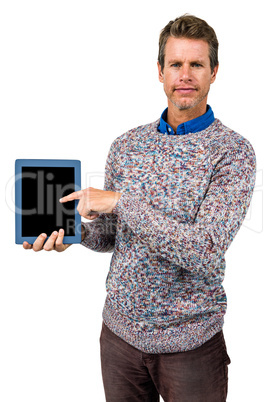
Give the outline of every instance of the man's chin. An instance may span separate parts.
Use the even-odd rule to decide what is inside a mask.
[[[186,102],[182,102],[178,103],[178,102],[171,101],[175,107],[176,107],[180,110],[188,110],[194,107],[195,105],[196,104]]]

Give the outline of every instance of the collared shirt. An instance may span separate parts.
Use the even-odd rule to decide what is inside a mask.
[[[185,135],[185,134],[198,132],[204,130],[212,124],[215,119],[214,114],[211,107],[208,104],[206,113],[196,118],[183,123],[178,126],[176,132],[174,132],[173,128],[166,122],[167,118],[167,114],[168,108],[166,108],[162,114],[160,119],[160,123],[157,130],[164,134],[177,135]]]

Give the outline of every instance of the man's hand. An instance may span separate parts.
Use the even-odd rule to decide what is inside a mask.
[[[62,198],[59,202],[63,203],[79,199],[79,201],[77,209],[81,216],[90,220],[96,219],[100,213],[111,213],[114,208],[121,197],[121,193],[100,190],[89,187],[89,188],[72,193]],[[54,231],[48,239],[46,234],[40,234],[32,245],[27,242],[23,242],[23,249],[32,249],[36,251],[44,250],[49,251],[54,250],[58,252],[65,251],[71,244],[63,244],[64,230],[60,228],[59,232]],[[84,240],[85,234],[82,226],[82,241]]]
[[[26,249],[32,249],[37,252],[37,251],[41,251],[43,249],[47,251],[56,250],[54,251],[60,252],[64,251],[72,244],[63,244],[64,230],[60,228],[59,232],[55,231],[54,231],[45,243],[47,236],[45,233],[39,235],[35,241],[32,245],[25,241],[23,244],[23,248]]]
[[[113,208],[114,209],[122,194],[117,192],[107,191],[97,189],[90,187],[89,188],[72,193],[60,199],[60,202],[63,203],[75,200],[79,200],[77,210],[81,216],[87,219],[95,219],[99,213],[112,213]]]

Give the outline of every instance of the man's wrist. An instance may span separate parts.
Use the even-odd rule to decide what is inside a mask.
[[[116,208],[119,201],[123,193],[115,192],[115,201],[111,211],[112,214]]]
[[[116,192],[116,205],[120,199],[122,195],[122,193]]]

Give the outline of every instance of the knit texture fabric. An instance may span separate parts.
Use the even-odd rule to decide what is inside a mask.
[[[121,192],[122,196],[111,214],[102,214],[96,220],[84,224],[86,235],[82,244],[94,251],[113,252],[107,282],[107,296],[103,312],[104,322],[114,333],[139,350],[149,353],[166,353],[186,351],[200,346],[222,329],[227,305],[225,292],[222,284],[225,272],[225,253],[242,224],[249,206],[255,184],[256,163],[254,151],[248,140],[225,126],[217,118],[206,130],[185,135],[166,135],[157,131],[159,121],[133,129],[117,138],[111,146],[105,169],[105,190]]]

